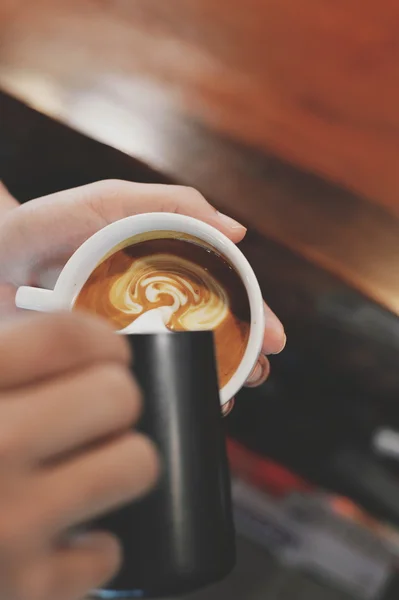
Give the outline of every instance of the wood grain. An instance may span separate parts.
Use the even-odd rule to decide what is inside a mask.
[[[112,85],[112,77],[123,79],[133,98],[140,78],[177,106],[219,130],[273,152],[286,159],[335,180],[399,212],[397,158],[399,151],[399,38],[397,31],[399,4],[394,0],[335,0],[249,0],[245,3],[236,0],[73,0],[63,3],[50,0],[9,0],[1,5],[1,83],[11,87],[36,87],[36,93],[61,96],[66,103],[82,89]]]

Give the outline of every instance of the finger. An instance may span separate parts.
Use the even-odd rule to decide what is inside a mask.
[[[225,417],[229,415],[233,408],[235,403],[235,399],[233,398],[232,398],[222,406],[222,416]]]
[[[257,363],[252,372],[245,385],[247,387],[257,387],[266,381],[270,373],[270,364],[266,356],[260,355]]]
[[[107,224],[125,217],[145,212],[173,212],[191,216],[209,223],[227,235],[232,241],[237,242],[244,237],[246,230],[241,224],[215,210],[200,193],[193,189],[181,186],[133,183],[124,181],[107,180],[64,191],[26,203],[17,211],[9,215],[8,224],[0,241],[0,255],[7,256],[7,249],[12,242],[13,252],[12,263],[4,265],[3,277],[16,285],[25,285],[28,275],[37,264],[55,264],[55,258],[67,258],[89,237]]]
[[[4,214],[10,210],[19,206],[18,202],[9,192],[5,186],[0,180],[0,219]]]
[[[16,394],[7,395],[1,411],[0,438],[9,450],[13,461],[34,463],[52,459],[130,428],[138,419],[141,407],[141,397],[139,389],[125,366],[110,363],[106,363],[42,385],[36,385]]]
[[[57,315],[38,315],[18,318],[1,325],[0,330],[0,390],[19,387],[46,379],[71,370],[102,362],[115,362],[127,365],[130,359],[128,346],[122,336],[116,335],[105,321],[87,315],[66,313]]]
[[[72,537],[60,547],[52,551],[51,555],[47,552],[37,556],[35,560],[26,562],[18,561],[19,569],[12,574],[8,571],[11,580],[10,587],[13,591],[10,597],[14,597],[23,600],[75,600],[85,597],[87,593],[93,589],[100,588],[109,581],[121,565],[121,549],[118,540],[108,533],[94,532]]]
[[[158,456],[154,446],[147,437],[137,433],[129,433],[73,457],[61,464],[45,469],[36,478],[35,489],[31,488],[30,503],[34,505],[30,514],[27,507],[24,512],[24,518],[32,521],[36,524],[37,530],[32,537],[38,538],[51,537],[76,525],[86,522],[121,506],[143,495],[153,486],[158,476],[159,468]],[[23,530],[33,531],[27,524]]]
[[[19,309],[16,307],[15,302],[16,288],[11,284],[0,284],[0,323],[4,322],[7,319],[11,316],[19,314]]]
[[[74,600],[86,597],[90,591],[101,588],[115,575],[121,564],[121,550],[119,542],[110,534],[102,533],[91,533],[80,536],[66,547],[57,551],[51,558],[46,567],[49,573],[46,595],[42,596],[43,600]]]
[[[264,302],[265,320],[265,330],[262,348],[262,352],[267,355],[280,353],[284,348],[286,344],[286,337],[283,325],[277,317],[268,306]]]
[[[206,222],[212,225],[224,233],[235,242],[239,242],[244,237],[246,230],[243,225],[225,214],[219,212],[196,190],[190,187],[171,185],[132,183],[125,181],[108,180],[100,182],[85,190],[88,195],[87,199],[96,213],[101,216],[105,224],[131,215],[146,212],[171,212],[193,217]]]

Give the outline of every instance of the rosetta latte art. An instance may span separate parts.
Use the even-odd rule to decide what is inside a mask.
[[[186,239],[178,239],[172,231],[170,237],[147,239],[116,250],[108,255],[98,264],[85,283],[74,303],[74,310],[85,310],[105,318],[116,331],[124,330],[139,317],[154,309],[162,308],[161,312],[165,325],[172,331],[213,330],[219,380],[222,388],[235,373],[243,358],[248,342],[250,330],[250,307],[246,289],[239,275],[223,257],[199,243],[193,243]]]
[[[114,282],[109,292],[109,301],[116,310],[136,317],[151,309],[161,306],[170,306],[170,318],[166,325],[172,328],[180,328],[186,330],[212,330],[217,328],[227,316],[229,308],[229,299],[223,288],[208,271],[193,262],[180,257],[177,263],[176,256],[165,254],[159,254],[149,257],[145,257],[134,261],[129,269]]]

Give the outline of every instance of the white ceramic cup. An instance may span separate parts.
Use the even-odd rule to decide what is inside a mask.
[[[108,225],[86,240],[75,252],[63,268],[53,290],[22,286],[17,291],[15,302],[18,308],[47,312],[71,310],[80,291],[92,272],[105,256],[122,243],[136,235],[156,231],[171,231],[195,236],[211,246],[225,257],[239,274],[248,294],[251,318],[249,339],[243,358],[236,372],[220,391],[221,404],[228,402],[243,386],[256,364],[261,350],[264,333],[265,316],[261,291],[256,277],[249,263],[237,246],[222,233],[211,226],[191,217],[169,213],[147,213],[125,218]]]

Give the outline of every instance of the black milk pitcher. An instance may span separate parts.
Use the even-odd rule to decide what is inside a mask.
[[[94,592],[95,596],[105,598],[165,597],[186,593],[224,578],[235,565],[235,535],[232,517],[230,481],[222,422],[213,338],[212,331],[151,334],[139,334],[127,336],[134,355],[132,369],[143,391],[144,408],[138,429],[149,436],[157,445],[161,459],[161,476],[156,488],[142,499],[106,517],[96,524],[118,536],[124,549],[124,561],[121,571],[105,589]]]

